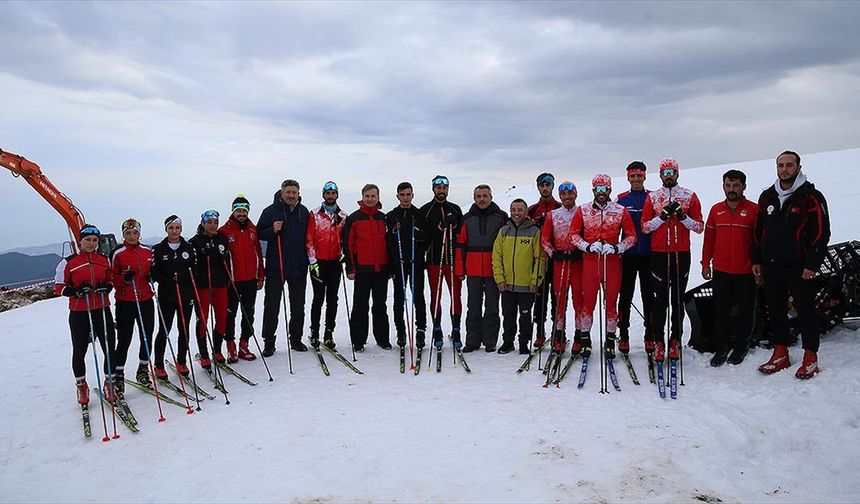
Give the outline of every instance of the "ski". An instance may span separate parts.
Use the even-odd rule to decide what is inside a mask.
[[[665,398],[666,396],[663,362],[659,360],[656,364],[657,368],[657,379],[658,391],[661,398]]]
[[[244,383],[250,386],[255,386],[259,384],[236,370],[231,366],[225,363],[217,363],[218,367],[222,370],[232,375],[237,378]],[[327,365],[324,370],[324,372],[327,371]],[[320,358],[322,358],[321,355],[320,353]]]
[[[197,385],[193,380],[189,380],[187,376],[181,375],[180,374],[173,363],[169,361],[165,360],[166,363],[177,376],[181,376],[185,379],[185,383],[191,386],[195,391],[196,389],[198,395],[201,396],[201,400],[205,399],[214,400],[215,397]],[[189,394],[188,395],[189,399],[194,399]]]
[[[81,410],[83,426],[83,430],[85,437],[89,438],[92,434],[88,404],[81,404]]]
[[[329,351],[335,358],[337,360],[349,368],[357,374],[365,374],[338,351],[327,346],[323,345],[325,349]]]
[[[554,376],[557,376],[560,367],[559,364],[561,360],[561,356],[557,352],[553,351],[550,354],[547,360],[547,363],[544,369],[543,373],[546,374],[546,379],[543,388],[547,388],[550,383],[554,383]]]
[[[575,362],[579,357],[579,353],[573,353],[565,364],[554,383],[558,386],[565,377],[569,370],[571,369]]]
[[[677,360],[673,359],[670,359],[669,369],[670,381],[670,397],[673,399],[677,399]]]
[[[458,348],[455,351],[458,359],[463,368],[467,373],[471,373],[471,370],[469,366],[464,358],[462,350]]]
[[[530,364],[535,357],[540,353],[546,344],[545,341],[543,344],[532,350],[532,351],[522,364],[517,370],[516,373],[521,373],[529,368]]]
[[[416,376],[420,374],[421,367],[421,363],[423,347],[418,347],[417,349],[416,358],[416,362],[415,366],[414,375]]]
[[[151,395],[155,396],[156,394],[155,390],[151,387],[146,386],[139,383],[133,380],[127,379],[126,378],[125,383]],[[187,409],[186,405],[166,395],[159,391],[157,394],[160,400],[170,404],[172,404],[182,408],[183,409]]]
[[[639,381],[634,368],[628,354],[622,352],[622,357],[624,361],[627,368],[628,373],[632,380],[635,385],[640,385]]]
[[[616,391],[620,391],[621,390],[613,363],[614,359],[612,358],[607,358],[606,361],[609,376],[612,384]]]
[[[656,381],[654,366],[654,360],[653,353],[647,353],[648,367],[648,374],[650,383],[654,384]]]
[[[588,363],[590,355],[585,355],[583,358],[580,375],[579,380],[577,386],[578,389],[582,389],[584,385],[586,380]]]
[[[124,409],[114,405],[114,410],[122,422],[130,431],[135,433],[140,431],[137,426],[126,414]],[[94,386],[92,389],[95,394],[104,402],[105,406],[109,407],[113,406],[106,398],[102,396],[100,390]]]
[[[187,398],[192,401],[196,399],[190,395],[186,392],[183,392],[181,388],[166,378],[158,378],[159,387],[164,387],[173,391],[181,397]],[[201,397],[201,401],[205,400]]]
[[[120,408],[130,421],[135,425],[139,424],[138,423],[129,406],[126,400],[122,395],[116,400],[116,405]]]
[[[405,373],[405,347],[400,345],[399,350],[399,360],[400,372],[401,374]]]
[[[325,376],[330,376],[329,370],[323,356],[318,346],[311,345],[318,359],[321,368]],[[235,371],[227,371],[230,372],[235,375]],[[219,364],[219,366],[227,366],[225,365]],[[253,385],[257,385],[254,382]],[[226,370],[224,367],[221,368]]]
[[[552,351],[549,356],[542,370],[542,374],[548,375],[550,370],[556,359],[558,356],[558,352]]]
[[[436,355],[437,359],[436,360],[436,371],[437,373],[441,372],[442,368],[442,352],[441,348],[437,348]]]

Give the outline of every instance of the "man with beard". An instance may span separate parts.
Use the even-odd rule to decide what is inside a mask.
[[[642,228],[644,233],[651,234],[651,270],[654,278],[655,302],[652,322],[653,328],[651,339],[645,342],[646,353],[654,353],[654,359],[661,363],[665,358],[664,326],[671,306],[671,331],[669,337],[669,360],[680,359],[684,312],[682,304],[682,295],[685,291],[688,279],[691,258],[690,251],[690,231],[702,234],[704,226],[699,198],[692,190],[678,185],[679,165],[675,159],[667,158],[660,162],[659,173],[663,186],[649,193],[642,213]]]
[[[771,374],[786,368],[790,365],[788,350],[789,331],[786,307],[789,293],[793,298],[801,328],[804,358],[795,375],[799,379],[809,379],[819,372],[817,353],[820,338],[814,304],[815,278],[825,255],[830,236],[829,212],[824,197],[802,173],[800,156],[794,151],[785,151],[779,155],[776,161],[778,180],[761,194],[758,201],[760,210],[755,227],[752,254],[752,271],[759,283],[764,282],[770,326],[772,331],[773,353],[769,361],[758,368],[762,373]]]
[[[493,245],[498,232],[507,220],[507,214],[492,201],[492,191],[489,185],[483,184],[475,187],[473,194],[474,204],[464,216],[457,242],[455,273],[461,281],[467,278],[466,342],[463,351],[470,352],[478,349],[483,344],[487,353],[495,352],[500,327],[499,308],[499,291],[493,278],[492,259]]]
[[[547,312],[547,303],[551,296],[551,314],[553,322],[557,320],[557,302],[556,293],[553,288],[553,263],[552,261],[545,265],[546,277],[543,284],[535,295],[533,320],[537,327],[535,342],[536,346],[541,346],[545,340],[545,324]],[[542,173],[536,179],[536,183],[540,196],[538,202],[528,207],[526,214],[527,218],[533,221],[540,230],[543,226],[549,212],[562,206],[560,202],[554,199],[552,192],[554,188],[554,176],[550,173]]]
[[[347,214],[337,205],[339,194],[337,183],[328,180],[322,188],[323,203],[319,207],[310,212],[306,233],[306,242],[313,293],[311,312],[311,330],[310,343],[315,348],[319,348],[320,321],[324,302],[326,306],[323,345],[335,350],[336,345],[333,339],[338,301],[338,291],[340,286],[342,270],[340,259],[341,255],[341,234]]]
[[[752,273],[751,248],[753,231],[759,206],[743,197],[746,186],[746,175],[738,170],[729,170],[723,176],[723,189],[727,199],[714,205],[710,210],[705,227],[701,262],[703,279],[712,280],[716,332],[715,339],[717,349],[711,361],[712,366],[717,367],[728,361],[735,365],[742,363],[749,347],[749,336],[752,330],[755,292],[755,281]],[[729,334],[732,306],[736,300],[739,306],[739,326],[733,338]]]

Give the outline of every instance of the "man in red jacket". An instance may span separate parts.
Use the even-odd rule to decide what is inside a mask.
[[[711,366],[718,367],[727,361],[736,365],[742,362],[749,348],[749,336],[752,332],[755,282],[752,272],[751,247],[758,206],[744,197],[747,176],[739,170],[729,170],[723,176],[723,189],[727,199],[714,205],[710,210],[705,228],[701,262],[703,279],[712,279],[717,350],[711,361]],[[740,322],[736,335],[732,339],[729,334],[732,306],[736,300],[739,306]]]
[[[371,295],[373,299],[372,317],[373,321],[373,334],[378,345],[386,351],[392,348],[389,337],[389,323],[386,304],[388,283],[390,275],[386,235],[385,215],[381,210],[379,199],[379,187],[373,184],[366,184],[362,190],[362,199],[358,203],[360,208],[347,217],[343,230],[343,251],[346,261],[347,278],[354,281],[354,301],[350,324],[351,338],[355,351],[362,352],[367,341],[369,326],[368,314]]]
[[[228,307],[225,337],[228,355],[226,360],[231,363],[236,362],[239,358],[250,361],[257,358],[249,349],[249,340],[254,333],[254,316],[257,291],[263,288],[265,275],[261,244],[256,226],[248,217],[251,203],[241,193],[232,202],[232,214],[225,224],[217,231],[227,239],[230,256],[230,280],[232,285],[228,290]],[[242,319],[238,354],[235,340],[235,324],[240,304],[241,304]]]
[[[537,327],[535,341],[536,346],[542,346],[546,338],[545,323],[547,316],[547,302],[551,298],[551,305],[550,309],[552,320],[557,322],[557,295],[554,283],[553,261],[549,261],[545,266],[546,270],[543,283],[537,291],[534,302],[533,320]],[[536,177],[536,184],[541,198],[535,203],[527,208],[526,217],[533,221],[541,230],[550,212],[561,207],[562,203],[553,197],[554,177],[551,173],[542,173]]]

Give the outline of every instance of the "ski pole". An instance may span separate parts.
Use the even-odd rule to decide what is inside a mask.
[[[167,419],[164,417],[158,390],[157,379],[154,372],[151,352],[148,339],[150,335],[146,334],[144,327],[141,306],[140,308],[139,296],[134,279],[133,277],[131,283],[136,307],[138,328],[144,342],[145,352],[146,350],[149,371],[153,379],[152,382],[159,413],[159,422],[163,422]]]
[[[174,363],[178,372],[178,361],[171,342],[169,336],[162,309],[159,298],[155,293],[154,285],[150,282],[150,287],[153,292],[153,294],[161,328],[165,331],[165,338],[167,341]],[[183,376],[177,372],[179,379],[180,385],[187,408],[187,414],[193,414],[194,410],[191,406],[184,382]],[[198,403],[198,409],[199,407],[199,401]]]
[[[174,273],[174,280],[180,319],[181,329],[184,334],[186,345],[186,360],[190,363],[189,367],[191,372],[191,377],[193,386],[195,393],[195,398],[197,405],[197,411],[201,410],[197,384],[194,370],[193,361],[191,358],[190,335],[188,324],[190,320],[190,313],[186,320],[183,301],[182,299],[179,285],[178,274]]]
[[[195,303],[197,309],[198,323],[202,322],[204,329],[204,337],[211,341],[211,335],[209,334],[208,323],[206,319],[206,315],[203,312],[198,289],[193,273],[189,265],[188,271],[190,275],[194,293]],[[230,403],[227,391],[222,381],[219,382],[218,366],[215,364],[214,379],[216,383],[216,388],[219,388],[225,398],[225,404],[230,404]],[[189,354],[191,352],[189,343]],[[206,341],[204,341],[204,346],[205,348]]]
[[[441,294],[443,277],[444,277],[443,269],[444,253],[447,243],[447,235],[443,229],[442,238],[442,245],[440,251],[437,279],[437,287],[435,295],[435,306],[433,310],[434,328],[434,333],[437,326],[441,332]],[[428,369],[432,364],[432,355],[435,344],[432,344],[430,350],[428,360]]]
[[[105,354],[106,361],[108,368],[112,373],[109,377],[109,385],[112,392],[112,396],[115,402],[117,400],[115,380],[115,369],[111,362],[111,355],[115,349],[115,344],[109,337],[107,330],[107,317],[105,297],[103,292],[100,292],[100,299],[103,307],[102,311],[103,317],[103,332],[106,349]],[[116,431],[116,416],[114,403],[111,404],[112,411],[114,434],[114,438],[118,438],[119,436]]]
[[[223,373],[221,370],[215,354],[220,352],[216,352],[215,342],[216,334],[221,340],[223,344],[223,336],[218,333],[215,328],[217,327],[216,320],[216,314],[212,297],[214,286],[213,288],[211,265],[211,256],[206,255],[207,265],[207,279],[208,285],[207,290],[208,314],[210,317],[209,322],[212,326],[208,333],[209,337],[209,342],[212,354],[211,357],[214,363],[215,376],[219,379],[222,387],[224,387]]]
[[[409,336],[410,352],[411,370],[415,370],[414,339],[414,335],[416,322],[415,315],[415,231],[414,214],[412,218],[411,235],[411,250],[410,273],[410,283],[411,317],[412,322],[409,328]]]
[[[239,300],[238,304],[243,317],[242,324],[243,325],[250,320],[242,304],[238,289],[235,283],[233,272],[228,267],[226,260],[227,259],[221,258],[228,276],[229,281],[238,300]],[[265,356],[263,355],[257,338],[252,326],[251,326],[249,321],[249,325],[252,329],[251,334],[254,340],[258,350],[261,354],[261,358],[265,368],[269,377],[269,382],[273,381],[273,377],[267,364]]]
[[[396,238],[398,247],[399,261],[401,277],[401,284],[403,295],[403,309],[406,320],[406,322],[409,326],[407,334],[410,336],[410,346],[411,344],[411,329],[412,323],[409,318],[408,306],[406,296],[406,281],[402,249],[400,228],[400,224],[398,221],[396,231]],[[411,362],[411,369],[414,369],[414,358]],[[413,304],[414,306],[414,299]]]
[[[97,355],[96,340],[91,307],[89,300],[89,291],[83,295],[88,313],[90,340],[92,342],[95,370],[97,377],[97,383],[99,394],[101,399],[105,397],[101,379]],[[107,442],[111,439],[108,435],[107,425],[104,401],[100,400],[101,410],[105,435],[101,441]],[[112,413],[114,414],[114,434],[113,439],[120,438],[116,431],[115,412],[113,404],[111,404]],[[106,340],[106,334],[103,334],[103,338]],[[110,369],[110,364],[107,368]],[[104,341],[106,348],[106,341]]]
[[[455,266],[454,249],[454,240],[453,225],[448,225],[448,263],[449,271],[448,280],[449,300],[450,298],[449,314],[452,326],[452,335],[453,333],[453,325],[455,316],[454,311],[455,307],[454,288],[454,270]],[[457,353],[455,350],[452,354],[453,366],[456,367],[457,359]],[[453,337],[452,339],[452,349],[453,347]]]
[[[344,293],[345,307],[347,315],[348,325],[350,329],[350,338],[351,336],[351,315],[349,305],[348,293],[346,283],[346,272],[345,274],[343,263],[341,263],[341,274],[342,282]],[[351,340],[352,353],[353,355],[353,362],[357,361],[354,345]]]
[[[285,332],[286,338],[289,369],[290,374],[294,374],[293,371],[291,355],[291,347],[289,339],[289,330],[288,325],[289,321],[288,316],[286,298],[286,293],[284,285],[285,281],[283,262],[283,256],[280,230],[275,236],[277,243],[279,262],[279,266],[281,286],[281,296],[283,304],[285,323]]]
[[[529,348],[532,349],[534,345],[534,333],[543,333],[545,340],[545,320],[543,324],[540,321],[541,316],[545,317],[546,313],[546,309],[543,307],[546,300],[548,285],[546,278],[544,278],[544,284],[541,286],[542,290],[541,300],[540,304],[543,306],[538,306],[535,312],[536,317],[532,320],[535,327],[532,337],[529,341]],[[541,350],[538,355],[538,368],[541,369],[542,354]],[[543,260],[541,255],[539,262]],[[542,327],[538,327],[539,322]]]
[[[682,319],[683,315],[681,303],[681,275],[679,263],[679,253],[676,249],[674,253],[675,259],[675,265],[678,282],[678,285],[676,291],[676,304],[674,308],[677,313],[679,321],[679,339],[679,356],[680,378],[680,385],[684,387],[683,356],[683,323]],[[674,238],[676,246],[678,242],[678,231],[677,226],[673,228],[674,230]]]

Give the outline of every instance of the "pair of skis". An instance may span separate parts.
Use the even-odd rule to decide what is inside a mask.
[[[137,421],[124,398],[118,398],[113,405],[102,394],[99,388],[93,387],[92,390],[104,403],[108,407],[113,407],[116,414],[124,425],[132,432],[139,432]],[[88,417],[88,408],[85,423],[85,436],[88,436],[87,431],[89,426]]]
[[[677,376],[677,359],[669,359],[669,380],[670,398],[677,399],[677,385],[678,381]],[[666,398],[666,387],[664,375],[664,367],[662,361],[657,361],[657,378],[658,392],[661,398]]]

